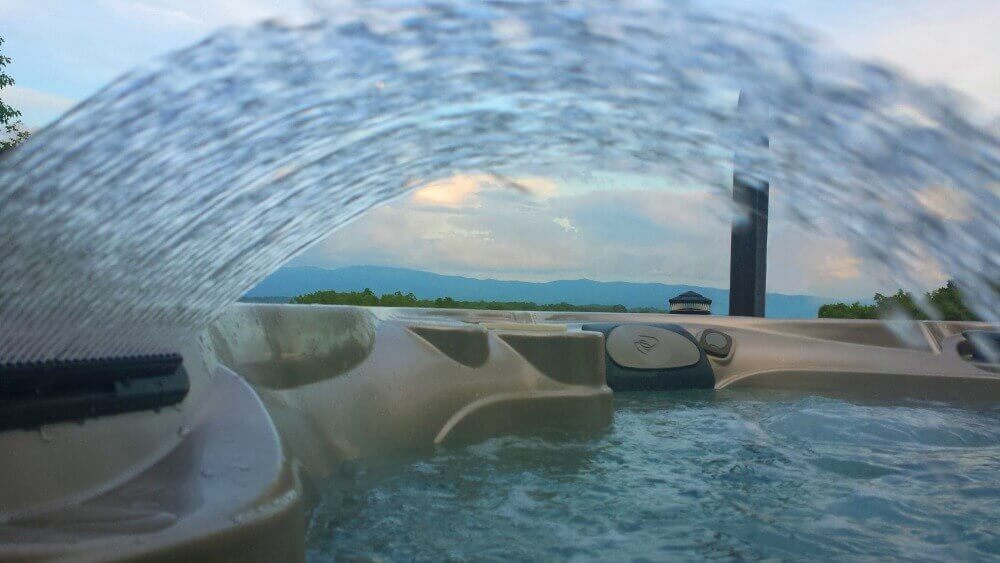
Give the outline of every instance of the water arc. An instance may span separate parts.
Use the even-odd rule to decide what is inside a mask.
[[[914,263],[928,258],[964,283],[976,308],[986,319],[1000,316],[991,284],[1000,277],[999,239],[1000,140],[969,124],[948,93],[913,83],[889,69],[839,56],[787,22],[722,16],[685,2],[610,9],[596,1],[535,5],[484,1],[472,3],[374,4],[329,21],[300,27],[273,23],[222,31],[115,81],[0,161],[0,363],[170,352],[257,281],[316,240],[364,212],[425,182],[460,172],[630,170],[728,189],[734,149],[734,93],[745,89],[761,102],[771,150],[768,176],[798,217],[825,216],[856,248],[885,262],[905,284]],[[959,217],[943,216],[925,203],[932,188],[966,202]]]

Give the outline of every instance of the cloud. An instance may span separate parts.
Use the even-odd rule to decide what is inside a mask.
[[[434,191],[388,204],[353,222],[295,260],[294,264],[333,267],[366,264],[417,268],[448,274],[541,281],[584,278],[599,280],[676,283],[728,287],[729,278],[730,227],[725,198],[707,190],[650,188],[652,181],[621,181],[616,188],[575,191],[551,179],[540,184],[556,186],[547,199],[499,188],[487,176],[458,176],[434,187],[449,196]],[[770,224],[768,290],[856,299],[895,289],[883,266],[855,253],[846,242],[781,219],[777,211]]]
[[[141,21],[147,24],[155,23],[159,25],[205,27],[209,25],[202,19],[192,15],[183,9],[146,2],[123,0],[107,0],[106,4],[113,13],[122,18],[137,22]]]
[[[471,201],[480,190],[487,177],[483,175],[457,175],[447,179],[430,183],[423,187],[416,190],[410,198],[413,204],[421,206],[439,206],[454,209],[477,204]]]
[[[567,232],[578,232],[578,230],[572,223],[569,218],[565,217],[557,217],[553,218],[553,222],[563,228]]]
[[[828,277],[838,281],[847,280],[853,280],[861,277],[861,265],[862,261],[859,258],[848,253],[837,255],[825,255],[816,269],[817,274],[822,277]]]
[[[22,112],[22,119],[29,127],[33,128],[51,121],[75,105],[78,101],[65,97],[19,86],[11,86],[3,90],[2,95],[4,101]]]
[[[838,44],[852,53],[866,57],[874,57],[900,67],[920,80],[946,84],[973,97],[992,111],[1000,110],[1000,74],[992,61],[992,53],[1000,52],[1000,37],[997,33],[997,26],[1000,21],[1000,5],[994,0],[965,0],[944,2],[935,1],[895,3],[886,2],[876,6],[864,6],[872,15],[864,25],[857,25],[852,21],[842,29],[824,29],[835,34]]]
[[[562,277],[585,277],[608,280],[628,279],[654,281],[710,281],[717,285],[727,280],[728,231],[713,228],[713,222],[702,216],[700,224],[689,217],[692,210],[701,207],[705,194],[639,190],[599,191],[568,195],[555,195],[541,201],[532,195],[488,188],[487,182],[471,182],[465,177],[445,183],[451,190],[436,184],[430,192],[384,206],[341,230],[298,259],[295,263],[328,266],[355,264],[383,264],[427,269],[441,272],[544,280]],[[545,186],[543,192],[554,193],[555,181],[531,181],[532,187]],[[646,216],[645,205],[654,210],[652,218]],[[689,245],[699,248],[694,253]]]
[[[578,267],[583,257],[565,241],[556,240],[563,230],[551,223],[538,223],[534,217],[498,208],[495,199],[482,208],[466,208],[459,213],[444,207],[428,208],[410,205],[404,201],[380,207],[336,233],[298,259],[295,263],[328,266],[339,266],[353,264],[374,264],[413,267],[449,273],[467,273],[526,276],[572,271]],[[532,243],[542,239],[546,240],[545,244]]]
[[[550,179],[527,176],[523,177],[509,177],[493,174],[476,173],[472,174],[466,173],[431,182],[415,190],[410,197],[411,203],[416,206],[455,209],[481,206],[481,196],[487,192],[505,192],[534,199],[546,199],[552,197],[558,190],[557,185]]]
[[[196,29],[206,31],[220,27],[232,25],[247,25],[274,18],[290,21],[301,21],[311,18],[311,13],[305,2],[297,1],[255,0],[104,0],[104,6],[115,16],[140,26],[154,25]]]
[[[944,83],[977,97],[996,111],[1000,98],[1000,75],[995,64],[991,64],[992,54],[1000,51],[1000,38],[997,34],[997,25],[1000,20],[1000,4],[990,1],[954,3],[933,3],[920,15],[887,27],[883,33],[869,35],[866,42],[871,50],[879,57],[901,66],[921,79]]]
[[[1000,74],[996,70],[993,53],[1000,52],[1000,35],[997,30],[1000,19],[1000,4],[995,0],[919,0],[874,2],[870,0],[801,0],[781,2],[770,0],[702,0],[717,10],[759,13],[781,13],[821,34],[838,48],[856,57],[881,60],[897,67],[923,81],[946,84],[970,95],[994,113],[1000,110]]]

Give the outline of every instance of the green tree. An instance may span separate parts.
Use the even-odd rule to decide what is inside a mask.
[[[891,317],[900,312],[912,319],[924,320],[929,319],[927,312],[922,309],[910,293],[900,290],[889,296],[878,293],[874,296],[874,305],[863,305],[857,302],[850,304],[841,303],[827,304],[820,307],[818,317],[825,318],[874,319]],[[950,280],[946,285],[925,294],[925,301],[945,320],[980,320],[964,302],[955,282]]]
[[[3,130],[0,140],[0,152],[6,151],[27,139],[29,135],[20,119],[21,112],[5,103],[0,98],[0,126]],[[14,85],[14,79],[5,73],[5,67],[11,63],[11,58],[0,53],[0,90]],[[0,48],[5,40],[0,36]]]
[[[850,304],[842,303],[827,304],[823,305],[819,308],[818,315],[821,318],[860,319],[873,319],[878,318],[878,312],[875,305],[863,305],[859,302],[855,302]]]
[[[420,299],[411,292],[404,294],[400,291],[378,295],[368,288],[361,291],[338,292],[333,290],[319,291],[294,297],[290,302],[296,304],[314,304],[368,306],[432,308],[526,311],[553,311],[614,312],[628,312],[627,308],[622,304],[610,305],[591,304],[587,305],[574,305],[564,302],[552,304],[537,304],[533,302],[462,301],[447,297],[431,299]],[[664,313],[667,311],[651,308],[645,308],[637,312]]]

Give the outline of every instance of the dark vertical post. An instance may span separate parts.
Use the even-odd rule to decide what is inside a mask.
[[[732,316],[751,316],[764,317],[765,309],[769,183],[750,177],[737,172],[734,176],[733,199],[742,216],[733,221],[731,238],[730,292],[729,313]]]
[[[730,291],[729,314],[733,316],[765,316],[769,182],[761,177],[764,172],[764,159],[769,146],[769,139],[754,126],[759,122],[761,107],[752,107],[750,99],[741,91],[737,107],[743,129],[739,143],[739,148],[734,156],[733,200],[738,210],[733,222],[731,236]]]

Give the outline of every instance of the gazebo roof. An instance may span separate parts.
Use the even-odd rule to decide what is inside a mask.
[[[683,304],[688,303],[711,304],[712,300],[694,291],[687,291],[673,298],[669,299],[669,304]]]

